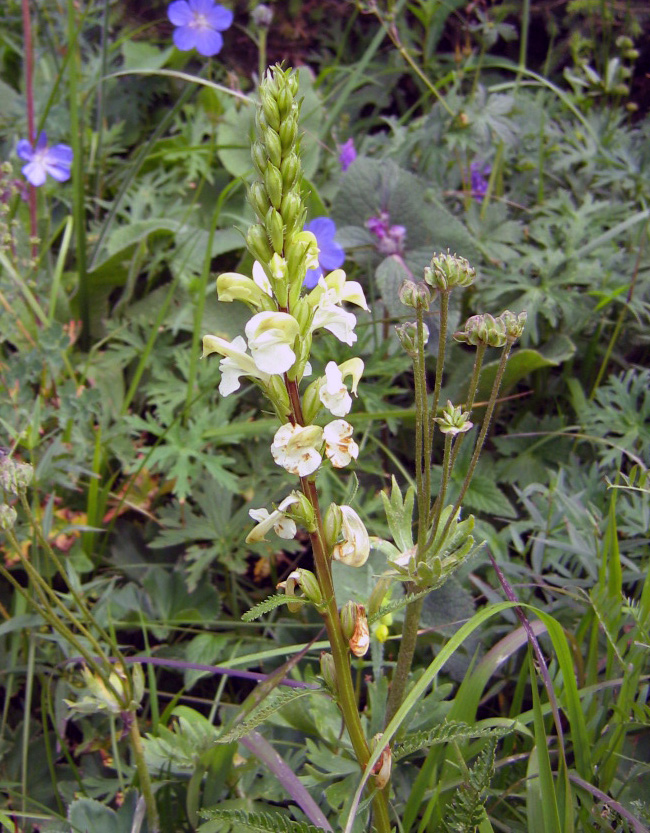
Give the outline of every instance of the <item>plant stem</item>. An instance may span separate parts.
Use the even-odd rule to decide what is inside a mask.
[[[406,610],[401,641],[396,666],[394,670],[386,711],[385,726],[389,724],[402,703],[414,655],[424,597],[422,597],[408,604]],[[410,583],[406,586],[407,592],[414,592],[415,586]]]
[[[150,833],[158,833],[160,826],[159,817],[151,782],[144,756],[144,751],[136,715],[132,712],[129,729],[129,735],[132,752],[134,756],[140,783],[140,788],[144,798],[147,810],[147,814],[148,826]]]
[[[33,91],[33,50],[29,4],[29,0],[22,0],[23,35],[24,39],[25,67],[25,91],[27,115],[27,123],[28,139],[33,149],[35,142],[34,100]],[[32,260],[36,262],[38,255],[38,247],[36,241],[38,234],[37,211],[37,194],[35,186],[30,183],[28,187],[28,193],[30,224],[30,235],[32,239],[31,248]]]
[[[302,491],[312,506],[315,514],[316,530],[310,533],[315,571],[324,602],[323,616],[335,668],[337,685],[337,700],[356,758],[362,770],[370,757],[370,752],[360,719],[351,671],[348,645],[342,630],[332,577],[330,557],[325,539],[317,489],[314,480],[308,477],[301,477]],[[387,790],[376,792],[373,799],[374,825],[378,833],[390,833],[390,821],[388,811]],[[285,382],[295,424],[304,425],[300,396],[297,383],[285,377]],[[372,791],[370,783],[367,790]]]

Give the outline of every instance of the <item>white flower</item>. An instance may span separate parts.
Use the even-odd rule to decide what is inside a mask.
[[[348,376],[352,376],[352,393],[356,396],[357,387],[364,368],[364,362],[359,358],[353,358],[337,366],[332,360],[327,364],[325,370],[325,379],[319,391],[319,398],[323,405],[335,416],[341,417],[348,414],[352,405],[352,400],[344,383],[344,379]]]
[[[328,424],[323,430],[323,438],[326,444],[326,454],[334,467],[339,468],[344,467],[350,463],[352,458],[357,459],[359,452],[359,447],[352,438],[353,428],[346,420],[339,419]]]
[[[340,308],[337,304],[329,301],[325,295],[322,301],[317,308],[310,328],[312,332],[321,327],[327,329],[333,334],[342,342],[351,346],[356,342],[357,337],[353,330],[356,325],[356,316]]]
[[[266,385],[269,381],[270,375],[259,370],[252,357],[246,352],[247,346],[243,337],[238,336],[230,342],[217,336],[207,335],[203,338],[203,358],[215,352],[225,357],[220,362],[222,377],[219,386],[219,391],[222,396],[226,396],[235,391],[240,387],[239,379],[241,375],[257,379]]]
[[[356,316],[342,309],[341,304],[347,302],[355,304],[366,310],[370,309],[367,305],[363,291],[359,283],[354,281],[347,281],[344,270],[337,269],[320,279],[317,285],[307,297],[308,302],[314,307],[314,317],[310,328],[311,332],[322,327],[329,330],[341,341],[349,345],[354,344],[357,338],[353,331],[356,324]]]
[[[294,425],[287,423],[279,428],[275,435],[271,449],[275,462],[291,473],[304,477],[315,472],[323,460],[319,450],[322,445],[323,429],[315,425],[305,426]]]
[[[255,284],[268,296],[272,297],[272,288],[269,279],[266,274],[263,267],[259,261],[255,261],[252,270],[252,277]]]
[[[294,520],[285,515],[285,511],[292,505],[300,501],[293,492],[279,504],[277,509],[270,513],[266,508],[254,509],[249,510],[250,517],[259,522],[251,531],[246,538],[246,543],[253,543],[266,540],[265,535],[272,528],[279,537],[288,540],[294,538],[297,528]]]
[[[365,563],[369,555],[370,547],[369,537],[366,528],[357,513],[349,506],[343,504],[340,508],[342,519],[342,526],[341,533],[343,537],[343,541],[335,545],[331,557],[349,566],[360,567]]]
[[[258,313],[249,320],[245,327],[246,334],[253,359],[258,369],[265,373],[272,374],[282,374],[289,370],[296,360],[296,356],[292,348],[300,329],[298,321],[287,313],[266,311]]]

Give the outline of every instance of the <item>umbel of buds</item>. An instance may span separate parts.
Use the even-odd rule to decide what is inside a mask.
[[[463,330],[454,333],[454,340],[474,346],[503,347],[508,343],[512,344],[522,335],[527,316],[526,311],[516,314],[507,309],[502,314],[496,317],[486,313],[469,317]]]
[[[447,253],[439,253],[434,255],[429,266],[424,269],[424,280],[430,286],[441,291],[448,291],[455,287],[469,287],[474,281],[476,272],[467,259],[451,254],[448,249]]]

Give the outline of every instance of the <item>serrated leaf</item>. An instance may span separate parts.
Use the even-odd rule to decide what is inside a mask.
[[[482,727],[472,726],[466,723],[457,721],[450,721],[441,724],[430,730],[418,732],[406,737],[404,741],[395,745],[393,752],[393,760],[397,761],[421,749],[427,749],[432,746],[453,741],[461,742],[473,739],[486,737],[499,738],[503,737],[512,731],[512,727]]]
[[[269,597],[255,606],[245,613],[241,617],[244,622],[251,622],[255,620],[284,604],[308,604],[308,600],[304,598],[277,594]]]
[[[321,829],[304,822],[293,821],[280,814],[249,814],[241,810],[213,809],[199,811],[202,817],[208,819],[221,819],[260,833],[322,833]]]
[[[225,744],[233,742],[249,734],[258,726],[265,722],[268,717],[294,701],[300,698],[313,693],[314,689],[290,689],[280,691],[270,700],[265,701],[264,705],[252,712],[246,719],[218,738],[216,742],[220,744]]]

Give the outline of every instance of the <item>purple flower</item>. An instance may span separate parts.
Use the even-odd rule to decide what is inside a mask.
[[[48,148],[46,131],[41,131],[35,148],[26,140],[19,140],[16,150],[17,155],[28,163],[22,167],[22,172],[32,186],[38,187],[44,185],[47,173],[61,183],[70,179],[70,171],[73,159],[73,150],[65,144],[58,144]]]
[[[173,40],[176,47],[183,52],[195,49],[202,55],[208,57],[215,55],[222,49],[223,39],[220,32],[227,29],[232,25],[234,17],[233,12],[212,0],[176,0],[169,5],[167,14],[170,21],[176,28],[173,34]]]
[[[316,286],[325,271],[329,272],[342,266],[345,260],[345,251],[335,242],[336,226],[331,219],[324,217],[318,217],[306,224],[303,229],[312,233],[316,237],[319,250],[319,267],[307,270],[304,285],[310,289]]]
[[[483,199],[487,191],[488,185],[488,178],[491,171],[491,167],[489,163],[473,162],[470,165],[470,176],[472,196],[480,203]]]
[[[378,240],[376,247],[379,252],[386,255],[399,254],[403,254],[404,241],[406,234],[406,230],[404,226],[398,225],[390,225],[390,217],[387,211],[381,211],[377,217],[372,217],[366,221],[365,226]]]
[[[345,172],[357,157],[357,153],[354,144],[353,138],[349,138],[346,142],[339,146],[339,161],[343,172]]]

